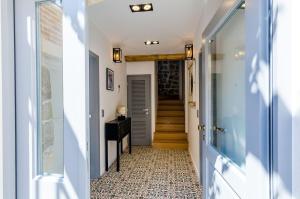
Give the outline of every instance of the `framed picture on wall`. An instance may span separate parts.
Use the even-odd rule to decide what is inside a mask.
[[[114,71],[108,68],[106,68],[106,89],[112,91],[114,91]]]

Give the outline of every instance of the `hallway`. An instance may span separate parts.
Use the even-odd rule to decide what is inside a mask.
[[[127,153],[123,154],[121,160],[121,169],[119,173],[115,169],[116,165],[115,163],[110,167],[109,171],[100,178],[91,182],[91,199],[118,198],[132,198],[130,199],[139,198],[201,198],[201,189],[194,169],[188,151],[184,150],[155,149],[151,147],[134,147],[131,155]]]

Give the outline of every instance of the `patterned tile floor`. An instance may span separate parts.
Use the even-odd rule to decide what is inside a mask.
[[[131,155],[126,152],[121,156],[121,166],[120,173],[116,172],[116,162],[110,167],[108,172],[98,179],[91,181],[91,199],[108,199],[112,198],[125,199],[131,199],[140,198],[138,199],[151,198],[155,199],[162,198],[186,198],[190,199],[195,198],[201,198],[201,189],[189,155],[188,151],[180,150],[154,149],[151,147],[133,147],[132,153]]]

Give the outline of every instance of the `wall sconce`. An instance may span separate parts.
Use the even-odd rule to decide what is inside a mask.
[[[185,45],[185,54],[186,60],[193,60],[193,44],[189,44]]]
[[[118,63],[122,63],[122,50],[119,48],[113,48],[113,62]]]

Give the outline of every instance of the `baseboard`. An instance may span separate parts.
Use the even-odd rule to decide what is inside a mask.
[[[195,170],[196,174],[199,180],[200,178],[200,173],[196,165],[190,150],[190,147],[189,150],[189,154],[191,158],[193,166]]]

